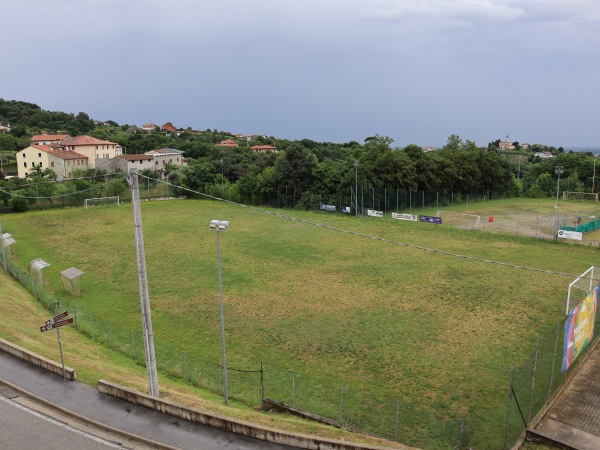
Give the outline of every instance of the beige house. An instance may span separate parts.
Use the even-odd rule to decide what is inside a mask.
[[[16,153],[16,158],[18,170],[18,176],[21,178],[27,178],[30,173],[34,168],[38,167],[42,170],[48,168],[54,171],[58,180],[71,178],[72,172],[79,169],[84,170],[88,168],[88,158],[76,152],[57,149],[47,145],[32,145]]]
[[[277,147],[276,147],[269,145],[257,145],[251,147],[252,151],[256,153],[266,153],[273,152],[277,153],[278,151]]]
[[[78,153],[88,158],[88,164],[89,168],[94,168],[101,163],[116,157],[120,151],[117,143],[99,139],[92,137],[84,135],[62,140],[60,144],[64,150]]]
[[[167,164],[180,165],[186,165],[187,163],[184,157],[185,152],[184,151],[168,148],[161,148],[163,149],[152,150],[145,153],[145,155],[151,156],[153,159],[153,169],[157,171],[164,177]]]

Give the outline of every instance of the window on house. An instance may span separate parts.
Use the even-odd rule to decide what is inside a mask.
[[[24,166],[26,169],[27,165],[27,162],[24,162]]]
[[[38,153],[38,157],[41,158],[41,153]]]
[[[55,163],[53,161],[50,163],[51,167],[55,167]]]
[[[98,146],[96,144],[95,149],[98,150]]]
[[[24,159],[26,156],[26,154],[24,152],[23,155]]]

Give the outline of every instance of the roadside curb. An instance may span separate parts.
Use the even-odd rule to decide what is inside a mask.
[[[20,395],[28,398],[49,408],[57,411],[72,418],[92,426],[106,432],[126,438],[160,450],[181,450],[177,447],[170,446],[132,433],[124,431],[94,420],[79,414],[56,404],[34,394],[6,380],[0,378],[0,385],[8,388],[16,392]]]
[[[98,385],[99,392],[128,402],[137,405],[188,421],[198,423],[230,432],[268,442],[304,449],[351,450],[391,450],[399,447],[387,447],[336,440],[298,433],[290,432],[259,425],[213,413],[208,413],[173,402],[168,400],[150,396],[104,380],[99,380]],[[404,446],[403,449],[412,449],[412,447]]]

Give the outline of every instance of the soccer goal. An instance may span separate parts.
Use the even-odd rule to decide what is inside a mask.
[[[84,206],[87,211],[88,207],[103,206],[120,206],[120,196],[112,196],[114,197],[91,198],[84,200]]]
[[[479,229],[481,224],[481,219],[480,215],[453,212],[451,211],[444,211],[438,210],[436,214],[437,217],[443,217],[444,223],[459,227]]]
[[[563,191],[563,200],[570,200],[589,201],[593,201],[598,202],[598,193],[575,192],[573,191]]]
[[[591,293],[594,287],[600,283],[598,268],[592,266],[577,278],[569,285],[566,306],[566,315],[568,315],[572,306],[576,306],[587,295]],[[580,292],[577,294],[572,290],[576,289]]]

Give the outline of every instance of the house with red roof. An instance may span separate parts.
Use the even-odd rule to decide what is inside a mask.
[[[162,124],[161,130],[171,132],[176,132],[177,130],[175,126],[173,126],[171,122],[168,122],[163,125]]]
[[[215,146],[224,147],[237,147],[238,145],[238,143],[230,139],[226,139],[217,144],[215,144]]]
[[[50,134],[44,133],[40,135],[35,135],[31,137],[30,142],[31,145],[43,145],[50,146],[60,144],[61,141],[70,137],[68,134]]]
[[[276,147],[269,145],[257,145],[251,147],[252,151],[256,153],[266,153],[273,152],[277,153],[278,151],[277,147]]]
[[[39,167],[41,171],[48,168],[54,171],[59,180],[71,178],[72,172],[79,169],[84,170],[88,168],[88,159],[86,156],[73,151],[68,151],[47,145],[32,145],[16,153],[15,157],[18,169],[18,176],[21,178],[27,178],[32,170]]]
[[[90,136],[84,135],[65,139],[60,142],[60,147],[65,150],[68,151],[76,152],[87,157],[89,168],[93,168],[104,161],[102,160],[108,160],[113,158],[120,154],[120,146],[116,143],[105,140],[98,139]]]

